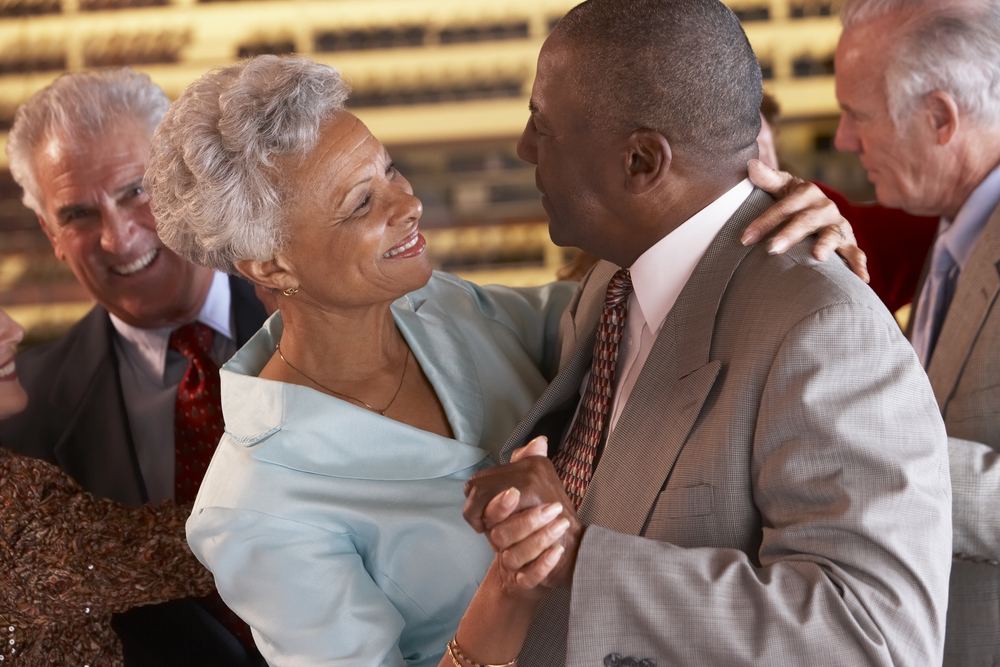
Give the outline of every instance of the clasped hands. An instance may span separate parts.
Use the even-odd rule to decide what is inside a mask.
[[[538,437],[513,453],[509,464],[486,469],[475,474],[465,485],[466,502],[463,511],[464,518],[477,532],[485,534],[496,554],[495,563],[502,585],[506,592],[519,597],[541,596],[554,587],[570,588],[580,541],[585,530],[547,454],[547,438]]]

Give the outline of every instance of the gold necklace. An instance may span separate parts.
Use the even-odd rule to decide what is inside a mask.
[[[293,365],[284,357],[280,349],[280,343],[276,343],[276,350],[283,362],[296,372],[313,383],[336,396],[348,399],[362,405],[366,408],[383,416],[395,401],[403,385],[410,355],[410,348],[407,346],[401,378],[398,386],[392,398],[386,406],[382,409],[378,409],[359,399],[336,391],[322,384]]]

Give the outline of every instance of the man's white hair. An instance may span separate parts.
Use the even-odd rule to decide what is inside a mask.
[[[263,261],[272,259],[282,246],[285,211],[294,197],[297,185],[282,176],[283,157],[305,157],[319,141],[321,125],[343,109],[350,89],[334,68],[302,58],[265,55],[209,72],[189,86],[169,110],[154,135],[145,180],[161,240],[176,253],[197,264],[236,274],[234,262],[243,259]]]
[[[888,60],[886,88],[890,113],[897,126],[901,126],[920,105],[927,94],[937,90],[946,92],[954,98],[961,112],[972,121],[984,126],[1000,126],[1000,0],[846,0],[839,13],[845,32],[891,13],[905,11],[909,15],[901,27],[902,36],[892,51],[885,55]]]
[[[57,78],[54,82],[34,95],[17,109],[6,147],[11,174],[23,190],[23,203],[44,219],[44,203],[34,164],[35,155],[40,145],[55,134],[68,141],[97,138],[113,134],[125,118],[134,119],[152,135],[170,104],[170,100],[161,88],[153,83],[148,76],[125,67],[119,68],[66,73]]]

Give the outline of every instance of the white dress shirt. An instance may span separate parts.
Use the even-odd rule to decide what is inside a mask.
[[[666,318],[697,265],[721,229],[755,189],[749,179],[745,179],[683,223],[641,255],[630,268],[633,291],[628,300],[626,325],[619,348],[615,379],[616,386],[612,404],[608,433],[614,429],[645,362]],[[580,391],[583,396],[590,376],[589,370],[583,377]]]
[[[151,502],[158,503],[174,497],[174,416],[177,388],[187,369],[188,360],[179,353],[168,348],[172,328],[142,329],[129,325],[112,314],[111,319],[117,333],[114,343],[128,418],[144,483]],[[216,272],[208,294],[196,320],[214,329],[215,335],[210,356],[221,367],[236,351],[233,329],[230,286],[226,274]]]
[[[932,252],[932,264],[945,252],[952,257],[958,270],[954,275],[953,281],[957,281],[993,211],[1000,205],[1000,165],[980,183],[960,209],[954,221],[942,217]],[[934,318],[927,310],[933,300],[930,294],[939,287],[931,284],[933,280],[928,276],[918,300],[917,309],[914,314],[913,345],[924,367],[928,366],[932,354],[931,343],[943,324],[947,311],[940,313],[938,318]]]

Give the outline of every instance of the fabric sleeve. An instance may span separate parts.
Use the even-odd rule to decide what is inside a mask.
[[[483,314],[498,320],[514,332],[549,380],[554,376],[559,355],[559,327],[561,318],[578,287],[577,282],[553,282],[539,287],[512,288],[498,285],[474,286]]]
[[[221,508],[206,508],[188,521],[188,537],[196,554],[215,575],[220,596],[252,629],[257,646],[271,667],[310,666],[404,667],[405,663],[397,644],[405,622],[366,569],[350,536],[255,512]]]
[[[996,561],[1000,555],[1000,523],[996,520],[997,508],[1000,504],[1000,453],[985,444],[949,437],[949,451],[953,500],[954,552],[970,559]]]
[[[3,473],[0,483],[4,538],[12,556],[14,586],[24,586],[23,594],[36,599],[50,615],[90,608],[92,613],[121,612],[137,606],[186,597],[207,595],[214,589],[211,575],[194,557],[185,539],[184,522],[191,508],[167,502],[160,506],[124,507],[112,501],[93,497],[55,466],[39,460],[3,452],[0,462]]]
[[[750,666],[787,664],[790,656],[803,665],[929,665],[941,663],[951,554],[951,521],[945,432],[927,381],[895,325],[864,307],[844,303],[815,312],[790,331],[774,361],[756,411],[750,482],[761,525],[761,543],[755,554],[727,548],[687,548],[591,526],[582,542],[573,582],[567,664],[576,667],[599,665],[610,653],[653,659],[659,664]]]

